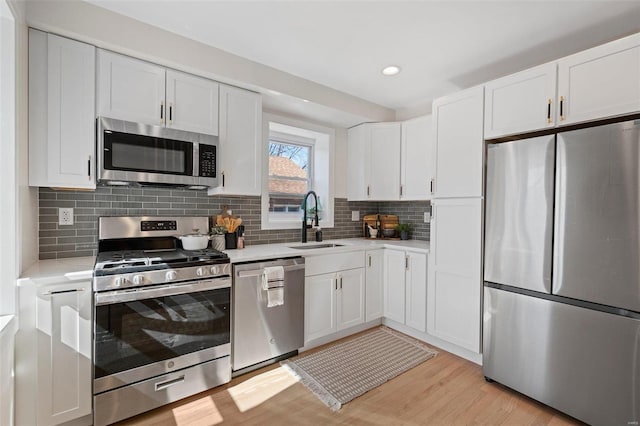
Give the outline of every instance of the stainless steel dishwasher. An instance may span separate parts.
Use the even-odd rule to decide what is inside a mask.
[[[304,345],[304,289],[305,269],[304,257],[234,264],[233,271],[232,368],[235,376],[297,354],[297,350]]]

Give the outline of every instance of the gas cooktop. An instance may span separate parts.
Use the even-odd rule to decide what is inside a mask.
[[[177,249],[157,251],[153,250],[149,251],[139,250],[125,250],[107,251],[98,253],[94,270],[95,275],[98,276],[153,270],[208,265],[229,262],[228,256],[224,253],[214,249],[209,248],[201,250],[187,250],[176,248]]]

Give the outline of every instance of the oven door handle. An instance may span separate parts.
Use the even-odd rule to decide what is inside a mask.
[[[96,306],[113,304],[173,295],[182,294],[187,294],[197,292],[227,288],[231,287],[231,278],[223,278],[225,279],[206,280],[188,283],[176,284],[148,287],[139,289],[123,290],[119,290],[95,293],[95,304]]]

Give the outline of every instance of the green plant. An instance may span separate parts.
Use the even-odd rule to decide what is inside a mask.
[[[406,231],[405,232],[411,231],[412,227],[413,226],[409,223],[398,223],[400,224],[396,225],[396,230],[400,232]]]
[[[223,225],[216,225],[211,228],[211,233],[215,235],[222,235],[226,233],[227,231],[227,227]]]

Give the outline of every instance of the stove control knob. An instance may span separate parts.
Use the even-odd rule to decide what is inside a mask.
[[[144,280],[144,276],[142,275],[134,275],[132,279],[133,284],[138,285],[139,285],[143,284]]]
[[[166,280],[171,281],[176,279],[177,277],[177,272],[172,270],[173,271],[168,271],[166,274]]]
[[[204,276],[206,274],[206,270],[204,268],[200,267],[198,269],[197,267],[196,274],[198,276]]]
[[[212,266],[210,269],[212,275],[218,275],[220,274],[220,270],[219,266]]]
[[[126,283],[127,281],[125,277],[116,277],[114,281],[114,286],[116,287],[120,287]]]

